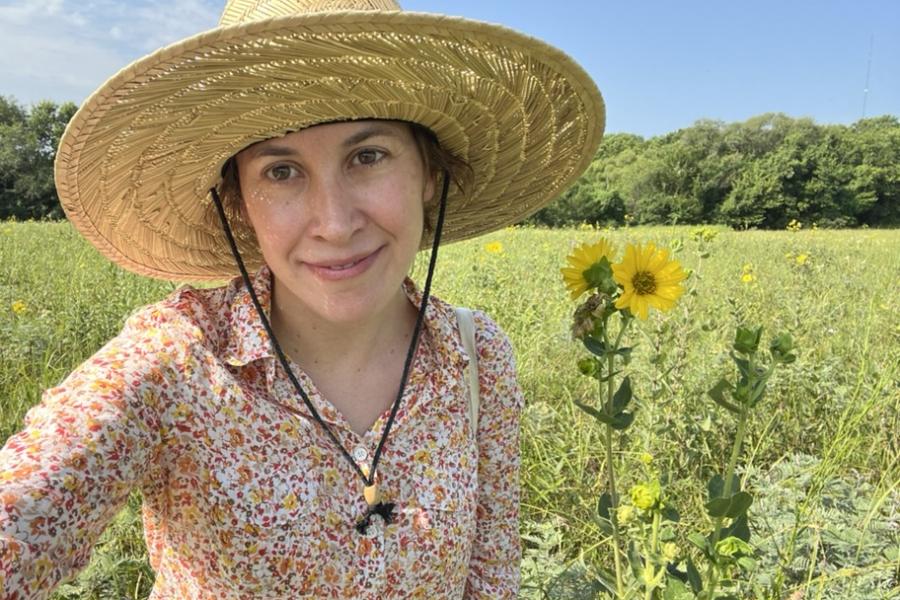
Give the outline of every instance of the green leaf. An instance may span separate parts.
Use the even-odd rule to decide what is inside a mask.
[[[699,572],[694,563],[692,558],[688,558],[686,567],[687,569],[687,579],[694,593],[699,594],[703,589],[703,583]],[[692,534],[696,536],[700,534]]]
[[[593,264],[587,269],[582,272],[582,275],[591,288],[601,288],[605,282],[604,280],[612,278],[612,270],[609,261],[606,256],[602,256],[599,261]]]
[[[611,597],[615,595],[616,577],[614,573],[608,570],[598,566],[593,566],[593,570],[597,576],[597,582],[600,588],[596,591],[607,591]]]
[[[724,395],[725,390],[731,392],[733,389],[730,383],[722,377],[708,392],[708,395],[719,405],[736,414],[740,414],[740,409],[735,405],[727,400]]]
[[[600,497],[598,503],[598,514],[602,519],[610,520],[610,511],[613,505],[611,493],[605,491]]]
[[[615,350],[615,354],[622,356],[626,365],[630,362],[632,354],[633,348],[631,347],[622,347],[624,348],[619,348]]]
[[[616,430],[623,430],[630,426],[634,418],[633,414],[625,412],[621,412],[611,416],[606,413],[591,406],[587,405],[575,400],[574,402],[577,406],[600,422],[611,427]]]
[[[609,375],[598,377],[598,381],[602,382],[606,382],[607,381],[612,377],[622,372],[623,371],[620,370],[616,371],[612,371],[614,372]]]
[[[765,394],[767,379],[759,379],[755,384],[750,391],[749,404],[751,407],[755,407],[762,399]]]
[[[792,362],[796,358],[791,353],[794,348],[792,337],[789,333],[783,333],[773,338],[770,344],[770,351],[774,360],[781,363]],[[786,360],[789,356],[791,360]]]
[[[613,504],[611,495],[607,492],[600,496],[597,507],[597,514],[598,516],[597,523],[602,532],[607,535],[613,535],[613,530],[611,518],[611,512]]]
[[[756,352],[761,338],[762,330],[762,326],[754,328],[738,327],[733,347],[738,352],[744,354],[752,354]]]
[[[666,520],[676,523],[680,521],[680,515],[676,508],[670,506],[666,506],[662,511],[662,517]]]
[[[605,413],[594,407],[587,405],[575,400],[574,403],[580,408],[587,413],[603,423],[609,423],[612,418]]]
[[[748,524],[747,514],[743,514],[733,521],[731,525],[723,529],[723,533],[722,538],[733,536],[745,542],[749,542],[751,534]]]
[[[730,499],[726,498],[718,497],[708,501],[705,505],[705,507],[709,516],[714,518],[723,517],[726,515],[730,504]]]
[[[666,586],[663,592],[663,600],[692,600],[695,596],[686,585],[674,577],[671,577],[666,579]]]
[[[752,558],[748,556],[742,556],[736,561],[739,567],[741,567],[744,571],[751,572],[756,570],[756,561]]]
[[[582,341],[587,350],[596,356],[601,357],[605,357],[607,354],[606,344],[602,341],[590,336],[585,336]]]
[[[599,529],[604,535],[608,536],[612,536],[614,532],[611,521],[603,519],[598,517],[595,521]]]
[[[712,477],[707,483],[708,499],[720,498],[724,497],[725,481],[723,477],[717,474]],[[740,490],[740,480],[736,475],[732,474],[731,479],[730,494],[732,495]]]
[[[618,389],[613,396],[613,410],[618,413],[625,409],[631,400],[632,398],[632,393],[630,381],[630,376],[626,376],[622,381]]]
[[[743,378],[744,379],[749,378],[751,369],[749,360],[741,357],[732,351],[731,356]]]
[[[613,421],[611,425],[613,429],[620,431],[627,429],[632,423],[634,419],[634,414],[626,412],[620,412],[613,417]]]
[[[707,502],[705,506],[709,515],[714,518],[721,517],[736,518],[744,514],[751,504],[753,499],[752,495],[746,492],[739,492],[727,498],[721,497],[714,498]]]
[[[796,361],[797,357],[793,354],[787,354],[780,358],[779,362],[782,364],[790,364]]]
[[[688,541],[695,545],[699,549],[704,552],[704,554],[708,555],[709,549],[709,542],[706,536],[699,533],[695,532],[688,535]]]
[[[729,505],[725,514],[726,517],[734,519],[745,514],[750,505],[752,504],[753,496],[747,492],[741,491],[732,496],[730,499]]]
[[[581,273],[590,288],[594,288],[602,293],[612,296],[618,289],[618,285],[615,281],[609,260],[605,256]]]

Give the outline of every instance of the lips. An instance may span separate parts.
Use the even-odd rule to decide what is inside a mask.
[[[306,266],[317,276],[323,279],[332,280],[336,280],[345,279],[356,276],[366,271],[380,253],[382,247],[380,247],[372,252],[359,254],[348,257],[315,262],[305,262]]]
[[[361,257],[349,259],[345,261],[332,261],[321,263],[310,263],[312,267],[336,270],[344,270],[357,264],[368,256],[370,256],[367,254]]]

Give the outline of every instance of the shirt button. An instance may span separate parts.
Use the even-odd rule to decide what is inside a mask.
[[[368,457],[368,452],[366,448],[362,446],[357,446],[353,451],[353,456],[356,460],[360,462],[365,461]]]

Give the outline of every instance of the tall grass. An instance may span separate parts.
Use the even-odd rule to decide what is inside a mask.
[[[705,392],[729,367],[728,349],[736,324],[762,324],[767,332],[790,331],[799,349],[799,360],[777,376],[746,440],[750,459],[744,473],[757,498],[750,515],[761,566],[743,591],[746,598],[900,598],[900,259],[900,234],[890,231],[720,232],[705,252],[686,227],[626,228],[602,233],[618,244],[647,239],[677,249],[676,256],[693,271],[689,292],[666,318],[653,317],[636,328],[633,370],[638,421],[616,451],[620,465],[632,465],[637,454],[650,452],[656,465],[670,473],[682,516],[678,534],[705,526],[703,481],[722,469],[734,423],[707,399]],[[487,311],[509,333],[517,354],[519,377],[528,402],[522,421],[522,470],[523,598],[576,597],[582,563],[610,563],[609,542],[595,521],[596,501],[604,487],[601,430],[571,401],[595,402],[595,387],[573,367],[582,352],[567,332],[572,308],[557,272],[573,242],[595,239],[600,233],[587,229],[554,231],[511,229],[442,248],[433,292],[448,301]],[[40,394],[112,337],[135,308],[163,297],[175,286],[134,276],[110,265],[66,224],[0,224],[0,442],[16,431],[26,410],[40,400]],[[61,586],[53,598],[147,598],[152,582],[139,520],[140,498],[137,492],[96,546],[91,566],[70,584]],[[425,260],[419,260],[414,271],[421,282]],[[635,482],[626,471],[622,489]]]

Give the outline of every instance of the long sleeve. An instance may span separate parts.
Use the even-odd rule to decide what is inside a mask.
[[[121,333],[69,375],[62,384],[45,392],[40,403],[27,412],[22,430],[9,438],[0,452],[0,600],[45,599],[59,583],[77,574],[87,563],[97,538],[126,501],[129,494],[145,478],[161,446],[161,407],[173,373],[172,348],[158,324],[160,314],[147,311],[130,319]]]
[[[524,399],[517,382],[513,352],[509,340],[496,324],[482,313],[476,312],[476,344],[478,355],[480,402],[478,440],[479,446],[477,527],[464,598],[490,600],[517,598],[519,589],[520,579],[521,544],[519,534],[520,461],[519,444],[519,426]]]

